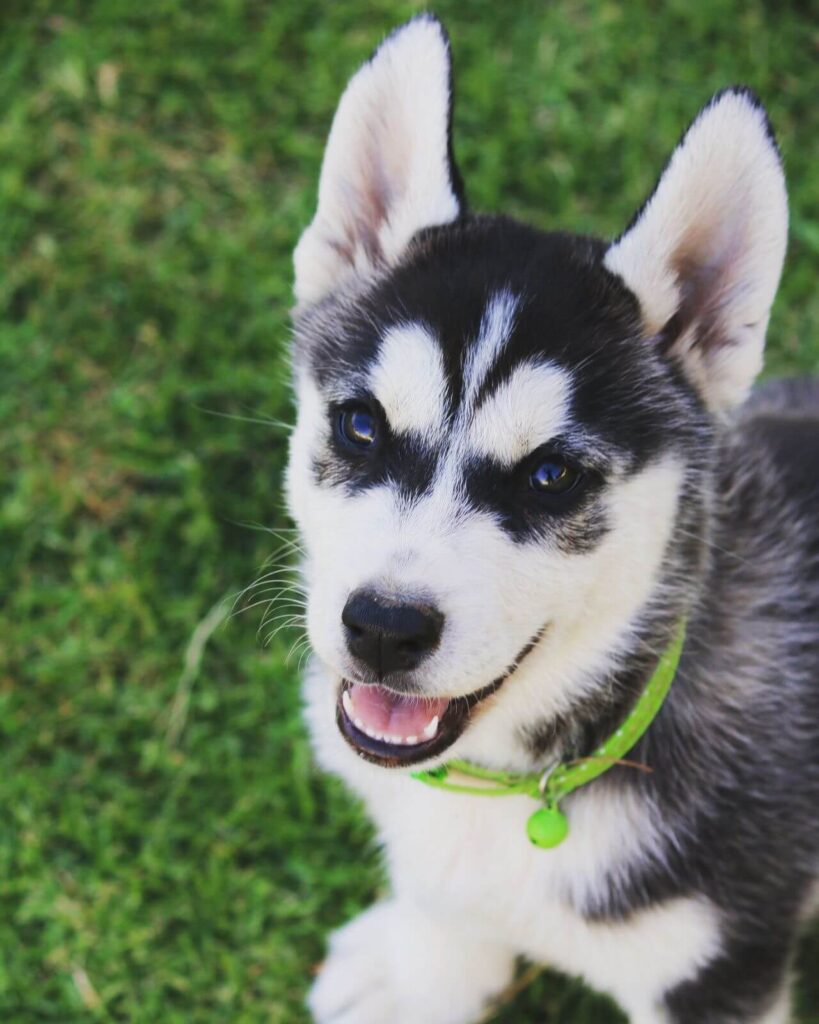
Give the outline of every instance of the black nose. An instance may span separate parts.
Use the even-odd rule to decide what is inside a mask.
[[[352,593],[342,612],[342,620],[346,629],[347,646],[351,654],[369,667],[380,677],[395,672],[413,670],[438,644],[443,627],[444,617],[437,609],[427,603],[409,602],[406,598],[383,595],[373,591],[360,590]]]

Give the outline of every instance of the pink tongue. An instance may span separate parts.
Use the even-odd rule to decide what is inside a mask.
[[[359,719],[370,732],[405,737],[415,736],[421,738],[424,730],[435,715],[441,716],[449,703],[447,698],[427,698],[403,696],[376,685],[353,684],[348,688],[355,717]]]

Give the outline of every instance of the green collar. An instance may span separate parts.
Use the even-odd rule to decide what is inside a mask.
[[[564,763],[558,762],[544,772],[532,774],[522,774],[492,771],[464,761],[454,760],[434,769],[412,773],[414,778],[428,785],[452,792],[486,796],[526,795],[542,800],[545,805],[531,815],[527,824],[527,834],[533,845],[550,849],[563,842],[569,832],[568,821],[558,805],[565,796],[603,774],[622,759],[646,732],[662,706],[673,682],[684,644],[686,625],[683,619],[672,643],[662,656],[657,667],[636,704],[616,732],[595,749],[590,757]],[[479,780],[477,785],[449,782],[451,773]]]

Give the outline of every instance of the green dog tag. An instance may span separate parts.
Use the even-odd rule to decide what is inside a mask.
[[[569,828],[567,818],[556,805],[542,807],[530,816],[527,823],[527,834],[531,842],[535,845],[542,848],[552,848],[561,844],[568,835]]]

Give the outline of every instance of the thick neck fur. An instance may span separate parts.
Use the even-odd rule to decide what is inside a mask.
[[[611,770],[600,783],[614,790],[629,786],[649,800],[670,841],[653,868],[634,876],[632,891],[606,898],[586,911],[609,916],[679,890],[679,878],[688,877],[745,924],[776,917],[785,933],[799,913],[811,878],[815,876],[819,829],[815,814],[819,775],[815,754],[819,740],[819,711],[813,679],[817,642],[810,634],[819,608],[819,550],[815,525],[807,516],[809,503],[787,492],[788,466],[774,460],[767,430],[750,409],[738,431],[725,434],[717,447],[712,509],[701,508],[702,527],[692,553],[701,565],[693,579],[685,650],[672,689],[658,717],[630,757],[651,767],[650,775],[623,767]],[[614,683],[623,692],[619,713],[625,713],[644,671],[639,657]],[[737,880],[760,877],[760,859],[767,863],[765,890],[748,884],[739,893]],[[659,639],[669,627],[668,619],[658,621],[651,639]],[[588,728],[595,739],[609,727],[600,721]]]

